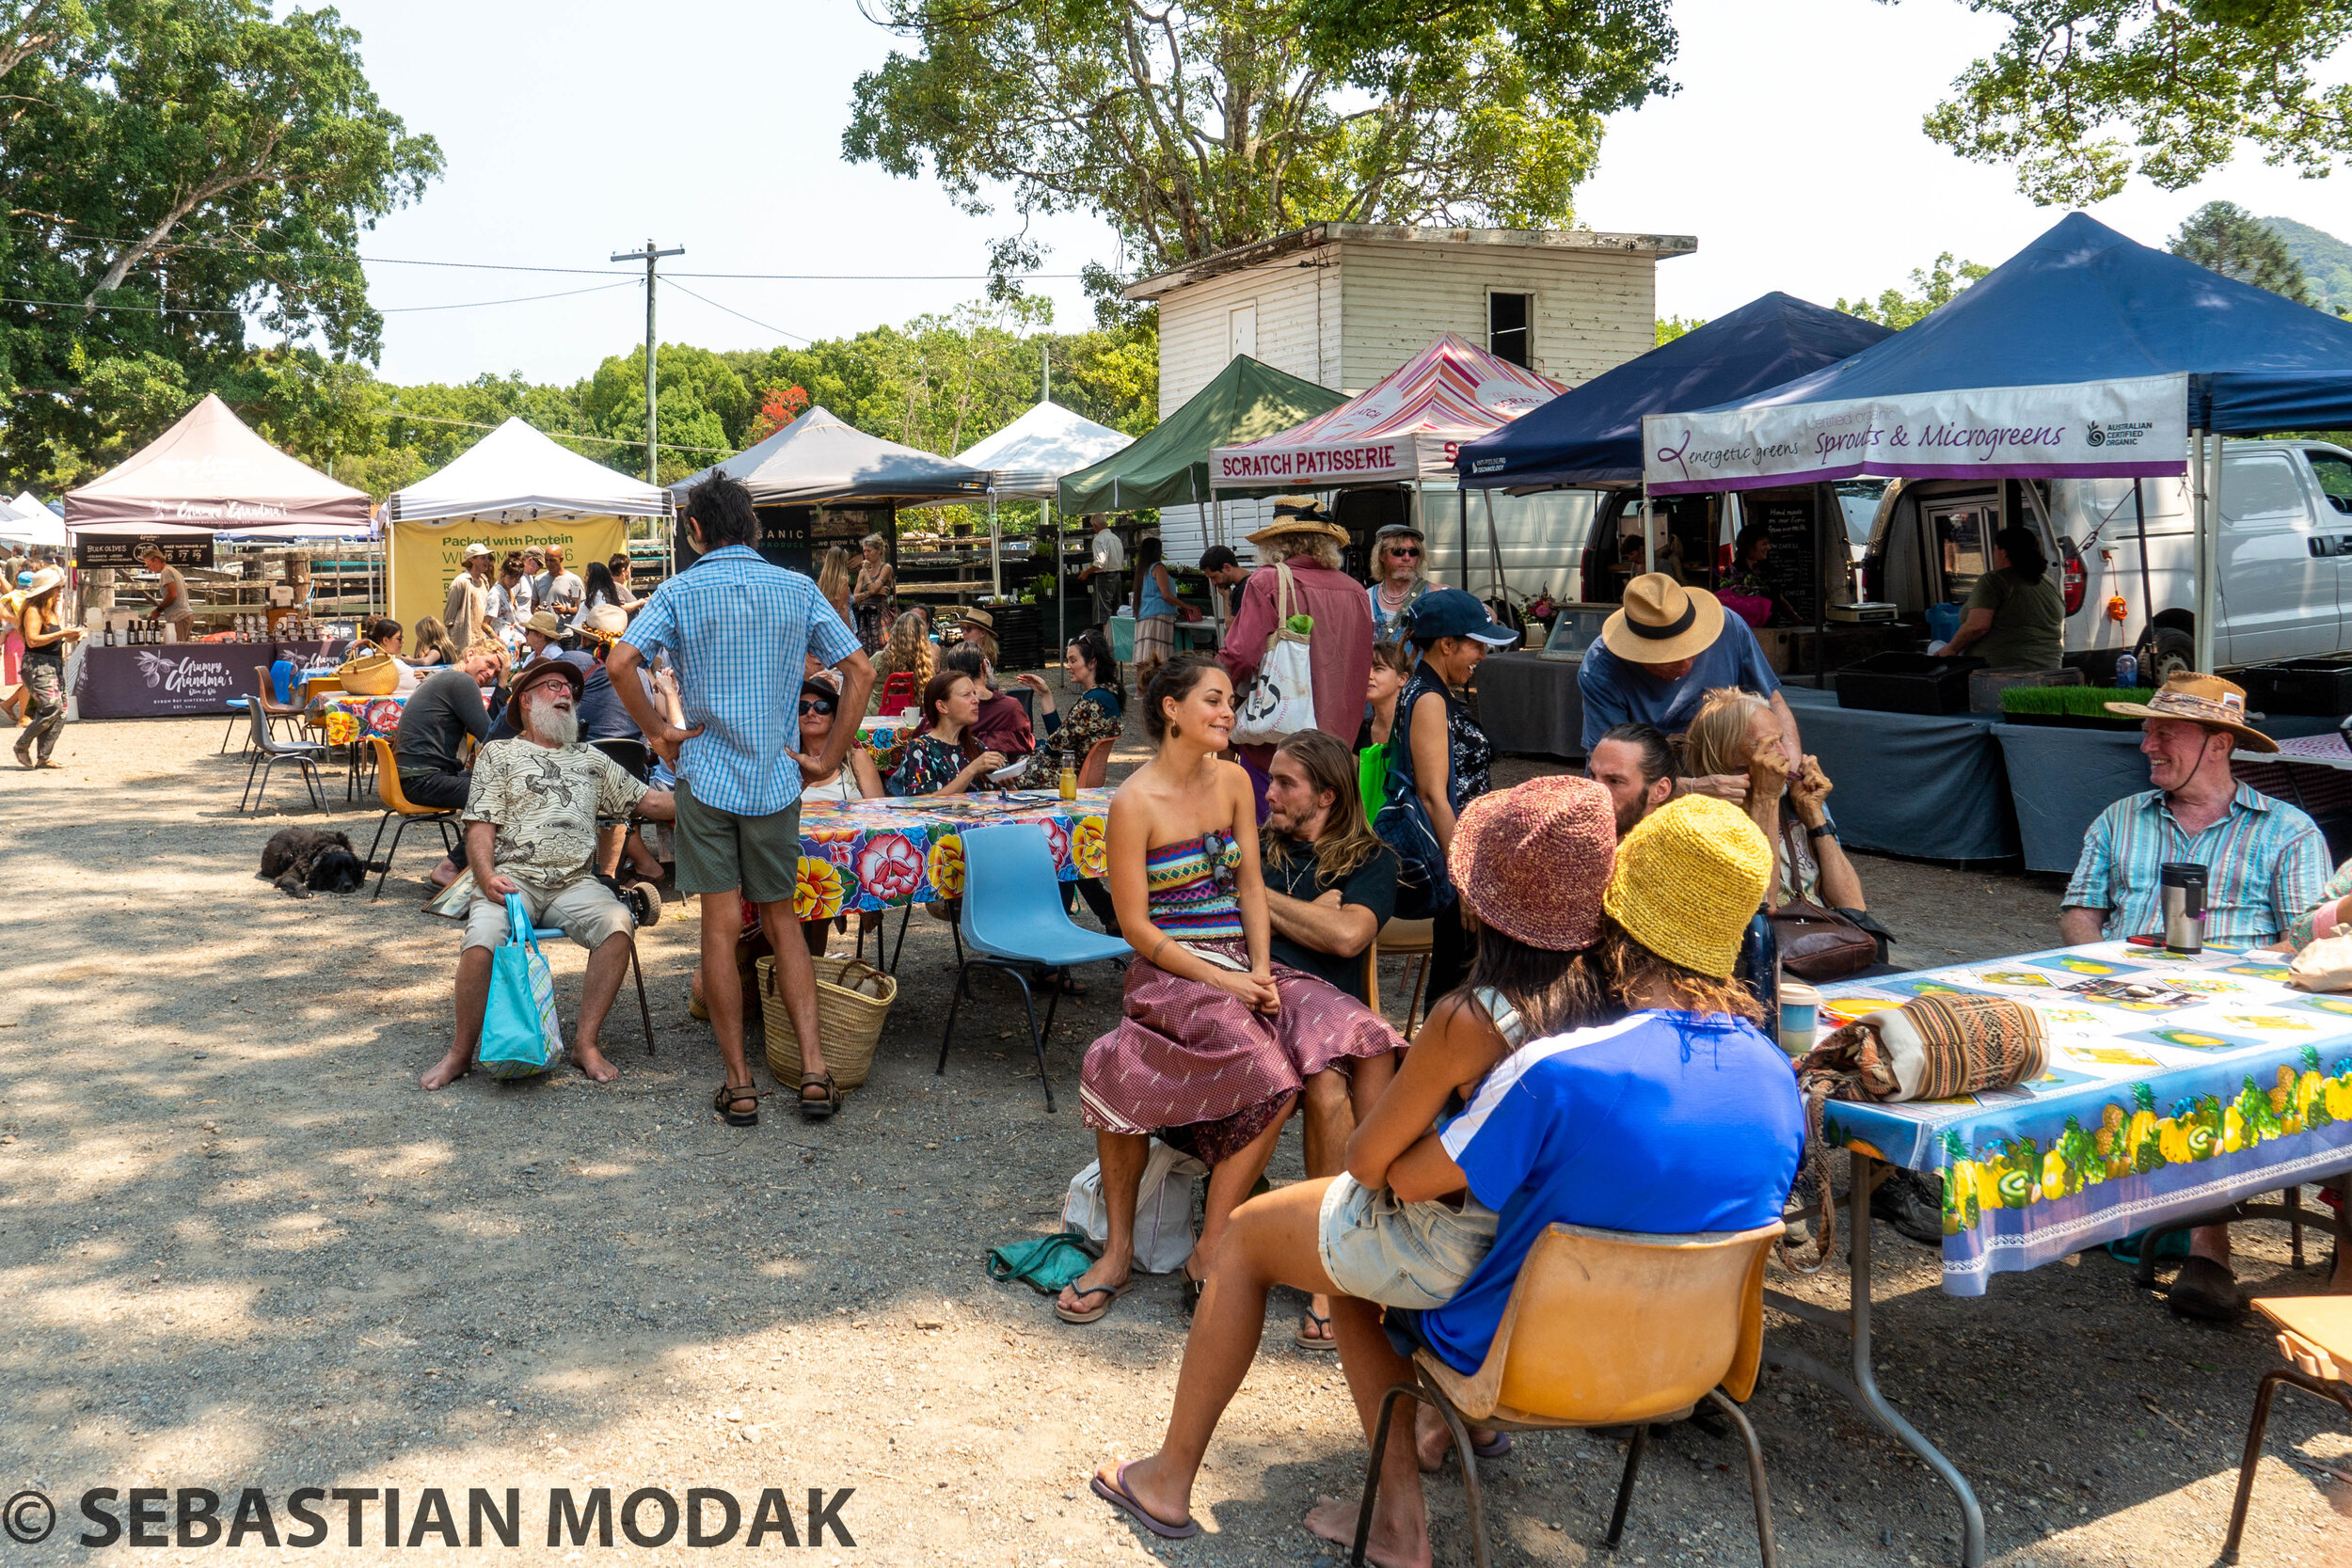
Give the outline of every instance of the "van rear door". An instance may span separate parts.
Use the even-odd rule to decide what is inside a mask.
[[[2317,492],[2315,510],[2317,532],[2331,540],[2338,575],[2339,651],[2352,651],[2352,457],[2340,451],[2324,448],[2303,448],[2302,451]]]
[[[2220,477],[2221,563],[2218,585],[2223,633],[2219,645],[2230,662],[2241,665],[2337,652],[2340,631],[2334,533],[2317,531],[2290,451],[2272,449],[2225,454]]]

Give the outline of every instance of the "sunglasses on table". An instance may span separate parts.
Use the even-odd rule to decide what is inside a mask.
[[[836,710],[836,705],[834,699],[823,697],[804,697],[800,700],[798,712],[803,715],[833,716]]]

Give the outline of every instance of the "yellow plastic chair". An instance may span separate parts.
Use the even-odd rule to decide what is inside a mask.
[[[1445,1418],[1461,1459],[1475,1565],[1486,1568],[1488,1554],[1483,1501],[1469,1425],[1508,1431],[1630,1426],[1633,1433],[1605,1544],[1613,1552],[1619,1542],[1651,1423],[1680,1419],[1706,1400],[1729,1416],[1746,1446],[1762,1563],[1776,1568],[1761,1447],[1739,1405],[1752,1393],[1760,1363],[1764,1262],[1785,1227],[1778,1222],[1745,1231],[1663,1236],[1553,1224],[1525,1258],[1484,1365],[1466,1377],[1424,1349],[1412,1358],[1419,1383],[1400,1383],[1386,1392],[1378,1418],[1350,1564],[1361,1567],[1392,1415],[1401,1398],[1428,1402]]]
[[[2255,1299],[2250,1306],[2278,1327],[2277,1345],[2290,1365],[2266,1371],[2260,1383],[2248,1434],[2231,1519],[2219,1560],[2223,1564],[2235,1564],[2273,1399],[2282,1383],[2338,1404],[2352,1414],[2352,1296],[2321,1296]]]

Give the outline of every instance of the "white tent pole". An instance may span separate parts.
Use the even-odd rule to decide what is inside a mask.
[[[1001,571],[1001,556],[996,493],[992,486],[989,495],[989,526],[992,578],[992,598],[1002,596]]]
[[[2195,557],[2197,574],[2193,658],[2198,672],[2212,673],[2217,650],[2215,615],[2217,549],[2217,458],[2209,471],[2205,431],[2191,432],[2191,474],[2196,546]]]
[[[1066,594],[1064,591],[1064,565],[1057,498],[1049,498],[1041,502],[1041,523],[1050,523],[1052,543],[1050,558],[1053,590],[1057,605],[1057,651],[1067,647],[1066,612]]]
[[[1644,566],[1645,574],[1657,571],[1653,510],[1652,502],[1645,481],[1641,504]]]

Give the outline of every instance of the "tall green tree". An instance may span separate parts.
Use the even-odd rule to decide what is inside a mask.
[[[1931,266],[1911,272],[1912,293],[1894,287],[1883,290],[1876,298],[1838,299],[1833,309],[1899,330],[1911,325],[1948,302],[1970,284],[1989,274],[1991,267],[1978,263],[1956,261],[1951,252],[1942,252]]]
[[[2168,244],[2170,252],[2230,277],[2263,288],[2307,305],[2315,304],[2304,273],[2283,238],[2261,219],[2232,202],[2217,200],[2207,203],[2191,215]]]
[[[289,341],[317,341],[336,359],[372,359],[380,348],[381,318],[370,308],[357,245],[376,218],[418,198],[441,168],[440,150],[380,103],[362,69],[357,34],[331,9],[275,16],[267,0],[0,0],[0,185],[8,201],[0,245],[0,294],[42,303],[0,305],[0,393],[8,399],[0,464],[71,483],[119,432],[90,378],[96,366],[148,356],[175,366],[192,394],[207,389],[246,356],[248,321]]]
[[[2010,31],[1994,54],[1973,63],[1954,83],[1954,95],[1927,115],[1926,134],[1974,161],[2014,166],[2019,189],[2039,203],[2085,203],[2114,196],[2135,174],[2168,191],[2187,188],[2228,163],[2242,141],[2259,149],[2266,161],[2316,178],[2352,158],[2352,91],[2332,65],[2352,30],[2352,0],[1965,0],[1971,10],[2006,18]]]
[[[991,211],[990,189],[1005,186],[1018,214],[1089,212],[1113,226],[1133,266],[1160,269],[1320,220],[1551,227],[1571,221],[1575,188],[1595,167],[1604,115],[1672,88],[1662,73],[1676,44],[1661,0],[1364,0],[1364,8],[1336,0],[877,0],[872,14],[911,44],[856,82],[843,154],[905,178],[934,177],[976,214]],[[1007,257],[1037,254],[1015,241]]]

